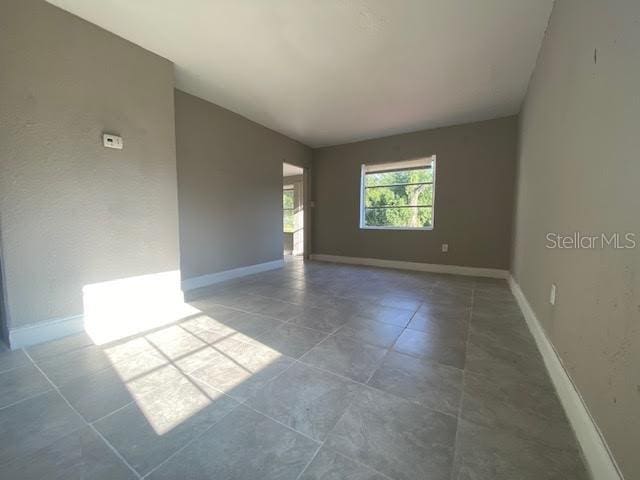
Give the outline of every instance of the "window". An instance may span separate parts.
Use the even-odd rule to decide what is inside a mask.
[[[295,204],[294,189],[292,185],[284,186],[283,193],[283,229],[284,233],[291,233],[295,232]]]
[[[433,228],[434,218],[435,166],[435,156],[423,159],[362,166],[361,191],[360,228],[381,229],[418,229],[429,230]]]

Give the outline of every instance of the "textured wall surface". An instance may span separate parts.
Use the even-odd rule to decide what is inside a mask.
[[[311,162],[311,150],[303,145],[209,102],[176,90],[175,97],[180,229],[181,272],[184,279],[280,259],[283,253],[282,204],[282,162],[308,168]]]
[[[512,227],[517,126],[516,116],[501,119],[424,131],[314,150],[313,155],[312,196],[316,203],[313,213],[313,253],[505,269],[509,268],[509,257]],[[395,231],[359,229],[360,182],[361,165],[426,157],[436,154],[435,218],[433,231]],[[441,243],[449,243],[449,253],[441,253]]]
[[[83,313],[82,288],[86,284],[178,269],[179,263],[173,91],[173,67],[170,62],[44,2],[33,0],[2,0],[0,6],[0,230],[8,315],[11,328]],[[120,134],[125,139],[123,151],[104,148],[101,143],[102,131]]]
[[[638,124],[640,117],[640,3],[636,1],[557,0],[529,89],[521,119],[518,192],[514,260],[514,274],[597,422],[627,479],[640,478],[640,302],[640,160],[640,138]],[[590,250],[545,249],[546,235],[550,232],[565,234],[636,233],[638,245],[635,249],[619,250],[609,247]],[[548,302],[551,283],[557,283],[557,302],[553,307]]]

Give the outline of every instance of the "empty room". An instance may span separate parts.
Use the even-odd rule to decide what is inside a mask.
[[[640,10],[635,0],[0,0],[0,480],[640,480]]]

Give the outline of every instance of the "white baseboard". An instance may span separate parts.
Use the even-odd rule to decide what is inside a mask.
[[[437,273],[453,274],[469,276],[496,278],[507,279],[510,273],[506,270],[487,268],[469,267],[454,265],[434,264],[404,261],[388,260],[371,258],[339,256],[320,254],[313,254],[309,257],[313,260],[338,263],[373,266],[378,267]]]
[[[58,319],[34,325],[27,326],[9,330],[9,345],[12,350],[30,346],[74,334],[84,331],[84,319],[83,315],[79,315],[70,317]]]
[[[236,278],[258,273],[284,267],[284,259],[280,259],[274,261],[257,264],[205,275],[190,278],[182,280],[182,290],[186,292]]]
[[[524,315],[527,324],[535,340],[549,374],[582,450],[593,480],[623,480],[623,476],[612,455],[601,432],[596,424],[578,390],[564,366],[560,357],[549,339],[520,287],[513,277],[509,276],[510,287]]]

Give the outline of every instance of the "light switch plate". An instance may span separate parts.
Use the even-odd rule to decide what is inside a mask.
[[[551,305],[555,305],[556,302],[557,288],[556,284],[552,284],[551,286],[550,293],[549,302]]]
[[[116,135],[108,134],[103,134],[103,146],[108,148],[119,149],[123,149],[123,141],[122,137]]]

